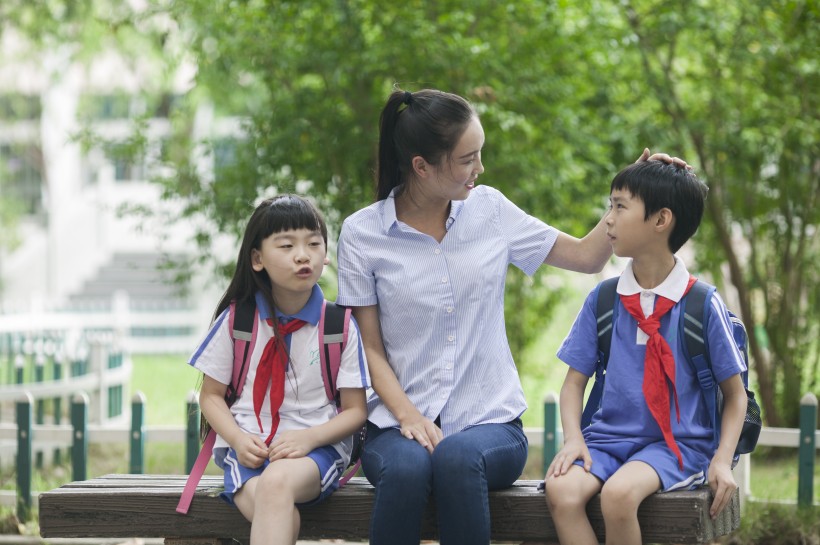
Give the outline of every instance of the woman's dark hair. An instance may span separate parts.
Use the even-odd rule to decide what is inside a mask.
[[[247,224],[237,259],[235,271],[230,283],[219,303],[214,314],[214,320],[234,301],[238,302],[254,297],[256,291],[262,291],[272,311],[276,308],[268,273],[264,271],[255,271],[252,266],[252,249],[260,250],[262,241],[273,234],[288,230],[303,229],[320,232],[327,247],[327,227],[320,213],[310,201],[297,195],[283,194],[263,201],[257,206]]]
[[[611,184],[611,191],[624,189],[643,201],[645,209],[645,220],[649,219],[652,214],[664,208],[670,209],[675,219],[675,224],[668,240],[669,249],[674,253],[678,251],[689,238],[694,235],[698,228],[703,216],[708,188],[694,173],[680,166],[652,160],[637,162],[621,170],[614,178]]]
[[[387,198],[392,190],[407,180],[412,169],[412,157],[419,156],[434,165],[453,151],[472,118],[478,117],[474,107],[465,99],[457,95],[435,90],[426,89],[412,93],[396,89],[390,96],[381,114],[377,180],[377,201]]]

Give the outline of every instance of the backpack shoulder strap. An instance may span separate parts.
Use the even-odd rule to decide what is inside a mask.
[[[232,378],[226,392],[226,401],[230,407],[242,392],[248,369],[247,361],[252,351],[257,337],[258,323],[255,300],[253,297],[237,304],[232,302],[229,309],[229,326],[234,347],[234,356]],[[197,486],[211,458],[216,437],[216,433],[212,428],[208,431],[202,446],[184,486],[176,511],[182,514],[187,514]]]
[[[617,314],[617,294],[616,290],[619,277],[614,277],[603,281],[596,286],[593,296],[593,302],[595,310],[597,337],[598,359],[595,374],[595,380],[582,414],[581,423],[582,429],[590,423],[592,416],[599,408],[604,386],[606,369],[609,358],[614,321]]]
[[[701,386],[705,389],[714,387],[714,379],[712,374],[706,342],[706,334],[710,314],[711,300],[715,287],[699,280],[693,284],[683,300],[682,316],[679,323],[681,329],[680,336],[683,341],[683,347],[687,358],[695,367]]]
[[[210,429],[193,466],[184,486],[181,497],[176,508],[177,513],[187,514],[196,489],[207,466],[210,461],[216,437],[216,432],[212,429]]]
[[[693,367],[702,390],[713,431],[713,438],[715,447],[719,442],[718,398],[717,386],[713,372],[706,342],[706,333],[708,329],[708,322],[711,311],[711,299],[716,288],[698,279],[693,285],[682,301],[683,305],[679,322],[679,337],[683,340],[682,345],[685,357]]]
[[[351,309],[329,302],[325,301],[322,307],[318,328],[319,332],[319,346],[321,369],[326,394],[328,399],[339,405],[338,392],[336,381],[341,363],[341,356],[347,344]]]
[[[617,310],[617,284],[620,277],[613,277],[600,283],[596,289],[595,303],[597,330],[599,357],[599,363],[605,371],[608,361],[611,343],[613,325]]]
[[[258,317],[255,298],[251,297],[237,303],[233,302],[231,306],[229,326],[234,343],[234,357],[232,378],[228,393],[230,406],[241,394],[248,371],[248,359],[252,353],[256,340],[258,328]]]

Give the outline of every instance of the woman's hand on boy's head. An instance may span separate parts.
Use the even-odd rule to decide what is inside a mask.
[[[650,154],[650,149],[646,148],[636,162],[651,161],[660,161],[668,164],[672,164],[681,168],[684,168],[688,170],[693,170],[692,166],[686,163],[683,159],[676,157],[672,157],[665,153],[660,153]]]

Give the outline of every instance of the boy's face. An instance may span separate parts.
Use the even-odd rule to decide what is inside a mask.
[[[649,250],[652,242],[656,239],[652,225],[652,217],[645,219],[645,206],[641,199],[632,195],[628,190],[613,190],[610,196],[610,209],[606,217],[607,235],[615,255],[621,257],[634,257],[641,252]]]

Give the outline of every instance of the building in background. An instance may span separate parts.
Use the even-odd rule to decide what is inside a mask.
[[[190,232],[182,223],[160,224],[123,211],[124,206],[159,206],[160,188],[148,180],[159,172],[152,171],[171,129],[170,104],[192,84],[193,68],[181,69],[168,89],[157,93],[149,109],[145,83],[161,76],[149,61],[125,60],[114,52],[101,53],[93,62],[74,62],[64,47],[33,57],[13,31],[6,31],[0,43],[0,206],[12,214],[16,243],[9,244],[10,236],[0,238],[0,336],[11,329],[29,329],[73,320],[75,327],[116,328],[130,352],[187,352],[208,324],[219,290],[205,275],[195,274],[187,284],[174,283],[172,271],[161,269],[168,257],[183,256],[192,249]],[[88,129],[106,141],[127,140],[136,118],[147,119],[148,153],[134,160],[113,154],[102,145],[85,147],[78,136]],[[212,115],[204,108],[193,130],[207,136],[212,129]],[[0,339],[9,352],[13,341]],[[173,214],[173,204],[162,203],[169,213]]]

